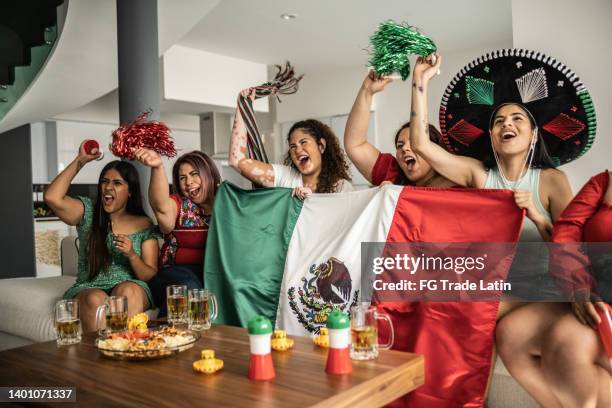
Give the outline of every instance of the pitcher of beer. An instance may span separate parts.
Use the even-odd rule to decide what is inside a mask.
[[[351,334],[350,357],[356,360],[368,360],[375,359],[378,355],[379,349],[390,349],[394,341],[394,329],[391,320],[387,315],[378,313],[375,307],[368,304],[362,304],[351,307]],[[377,325],[379,320],[385,320],[390,326],[388,343],[383,345],[378,344],[378,327]]]
[[[96,312],[96,327],[100,335],[108,334],[121,331],[127,330],[128,326],[128,306],[127,297],[123,296],[109,296],[104,304],[99,306]]]
[[[217,304],[215,295],[211,293],[206,289],[189,289],[188,296],[188,317],[189,329],[197,331],[207,330],[210,329],[212,320],[216,319],[217,315]]]

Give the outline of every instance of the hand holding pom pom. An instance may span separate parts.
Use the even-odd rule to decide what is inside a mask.
[[[380,77],[371,69],[368,74],[364,80],[362,86],[363,89],[371,95],[383,91],[387,84],[393,81],[393,78],[388,76]]]
[[[414,67],[413,77],[415,80],[422,79],[427,82],[436,75],[440,74],[439,73],[439,68],[441,64],[442,59],[439,53],[436,52],[428,57],[427,58],[419,57]]]
[[[293,68],[288,61],[283,69],[280,65],[276,65],[278,71],[274,79],[259,86],[243,89],[238,98],[238,109],[247,127],[247,150],[250,158],[256,159],[265,163],[269,162],[257,124],[254,120],[255,114],[253,108],[253,103],[256,99],[275,95],[280,103],[279,93],[285,95],[296,93],[298,89],[299,83],[304,75],[296,76]]]
[[[144,148],[134,149],[133,154],[134,159],[149,167],[154,168],[160,167],[163,163],[161,157],[157,152],[150,149]]]
[[[374,70],[378,76],[386,76],[398,71],[403,81],[409,77],[410,71],[410,63],[409,59],[410,55],[418,55],[422,57],[428,56],[435,52],[437,48],[433,41],[419,32],[416,28],[411,26],[406,23],[398,24],[392,21],[385,21],[379,25],[378,30],[374,33],[370,39],[371,48],[369,64]]]
[[[154,151],[164,156],[173,157],[177,154],[169,129],[164,123],[157,121],[148,121],[146,120],[150,112],[145,112],[138,116],[136,120],[129,124],[121,126],[112,133],[112,142],[110,148],[114,155],[123,158],[134,159],[134,152],[140,148],[146,148]]]

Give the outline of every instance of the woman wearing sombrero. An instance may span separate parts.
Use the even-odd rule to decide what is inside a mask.
[[[554,167],[570,162],[585,153],[592,144],[595,132],[594,109],[588,93],[574,73],[561,63],[540,53],[514,49],[489,53],[471,62],[454,77],[444,93],[440,110],[440,127],[445,148],[430,142],[427,132],[427,90],[429,82],[439,69],[441,58],[418,59],[414,69],[411,118],[416,125],[411,130],[411,143],[415,151],[427,160],[439,174],[462,186],[478,188],[513,189],[516,203],[526,214],[520,239],[524,242],[550,241],[553,224],[573,197],[566,175]],[[562,315],[570,313],[567,304],[551,303],[501,302],[496,337],[499,352],[510,372],[539,403],[545,406],[560,406],[560,399],[547,381],[540,360],[542,353],[542,334]],[[542,300],[542,276],[547,275],[547,257],[541,254],[530,257],[522,251],[518,254],[528,257],[520,262],[527,274],[516,286],[528,292],[524,298]],[[566,388],[575,402],[597,399],[599,390],[596,385],[580,395],[574,392],[573,384],[568,383]],[[582,367],[586,376],[606,375],[593,363]],[[539,283],[533,280],[544,271]]]

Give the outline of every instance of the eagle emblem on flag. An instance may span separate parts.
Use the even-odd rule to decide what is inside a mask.
[[[357,304],[359,293],[358,289],[352,295],[352,279],[348,269],[343,262],[333,256],[321,264],[311,264],[307,276],[301,278],[301,286],[289,288],[287,292],[290,307],[301,325],[312,334],[319,334],[320,328],[326,326],[327,316],[331,310],[336,309],[347,312],[353,306]]]

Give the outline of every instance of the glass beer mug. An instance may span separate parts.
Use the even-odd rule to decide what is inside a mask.
[[[218,309],[215,294],[209,293],[207,289],[189,289],[188,296],[188,317],[189,329],[199,331],[210,329],[212,320],[216,319]]]
[[[96,327],[100,335],[128,330],[128,308],[127,297],[123,296],[110,296],[103,305],[99,306],[96,312]]]
[[[187,285],[170,285],[166,287],[167,313],[167,320],[170,325],[178,325],[187,323],[188,313]]]
[[[361,304],[351,308],[351,338],[350,355],[352,359],[359,360],[370,360],[377,357],[379,349],[390,349],[394,341],[394,330],[392,322],[388,316],[377,312],[375,307],[368,304]],[[390,330],[389,340],[387,344],[382,345],[378,344],[378,320],[385,320],[389,324]]]
[[[67,299],[65,300],[60,300],[56,303],[55,310],[55,317],[54,321],[55,325],[55,329],[57,336],[57,345],[60,346],[76,344],[81,341],[81,325],[79,315],[79,304],[77,299]]]

